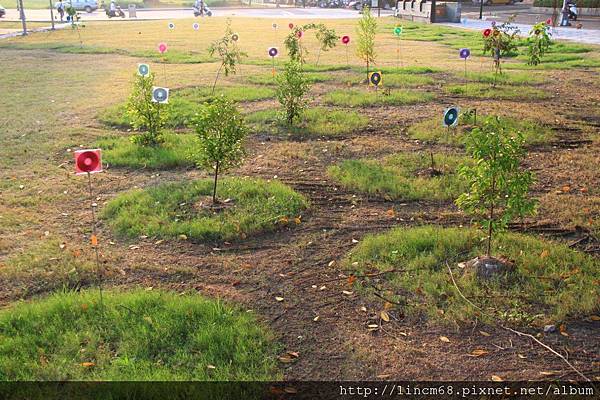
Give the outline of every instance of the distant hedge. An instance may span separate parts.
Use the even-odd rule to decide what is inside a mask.
[[[533,6],[538,7],[550,7],[550,8],[554,7],[556,1],[556,5],[558,9],[562,8],[563,1],[561,0],[534,0]],[[600,8],[600,0],[577,0],[576,2],[578,8]]]

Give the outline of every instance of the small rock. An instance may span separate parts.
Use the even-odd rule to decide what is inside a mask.
[[[546,333],[554,333],[556,330],[556,326],[554,325],[545,325],[543,329],[543,332]]]

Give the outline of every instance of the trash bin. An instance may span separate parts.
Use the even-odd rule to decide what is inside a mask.
[[[130,4],[128,7],[129,18],[137,18],[136,11],[136,5],[134,4]]]

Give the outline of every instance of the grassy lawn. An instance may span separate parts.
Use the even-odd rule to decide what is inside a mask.
[[[430,101],[434,98],[433,94],[427,92],[407,91],[394,90],[387,94],[383,88],[377,91],[373,90],[368,91],[364,90],[350,89],[352,90],[334,90],[325,95],[324,102],[331,105],[353,107],[365,107],[383,105],[408,105]]]
[[[143,190],[134,190],[120,195],[108,203],[103,213],[109,224],[119,235],[132,238],[142,235],[165,238],[182,238],[183,235],[193,241],[233,240],[274,230],[288,220],[297,218],[308,205],[307,199],[280,182],[230,177],[219,179],[218,194],[221,200],[230,199],[222,209],[213,209],[211,200],[213,181],[208,179],[182,183],[166,184]]]
[[[542,326],[547,323],[558,323],[569,317],[585,316],[598,311],[598,298],[600,294],[598,262],[592,257],[573,250],[562,244],[540,240],[530,236],[508,233],[499,236],[494,245],[494,254],[504,256],[515,262],[515,268],[506,276],[484,281],[479,280],[473,270],[460,268],[456,264],[484,254],[484,243],[480,239],[484,234],[478,230],[463,228],[443,228],[431,226],[411,228],[397,228],[382,234],[367,236],[346,258],[347,267],[358,272],[391,270],[397,268],[400,272],[385,274],[386,280],[377,284],[389,298],[403,304],[403,310],[413,317],[450,323],[473,322],[477,319],[492,323],[488,314],[512,324]],[[464,296],[483,309],[484,313],[467,303],[457,292],[450,278],[446,262],[452,269],[454,277]]]
[[[105,292],[100,305],[98,291],[62,292],[40,300],[15,304],[0,311],[0,381],[9,380],[43,381],[90,380],[156,381],[179,380],[219,381],[230,380],[268,380],[276,377],[271,337],[250,314],[228,306],[218,301],[208,300],[196,295],[180,295],[167,292],[134,290],[129,292]]]
[[[466,184],[456,173],[457,166],[464,161],[463,157],[438,154],[434,154],[434,168],[440,175],[432,175],[430,169],[431,163],[430,154],[425,152],[421,154],[403,153],[387,157],[381,161],[375,160],[346,160],[337,165],[328,168],[328,174],[345,188],[385,198],[391,200],[413,200],[420,199],[453,200],[466,189]]]
[[[113,167],[142,168],[155,169],[166,169],[182,167],[193,167],[195,164],[193,160],[194,154],[194,150],[199,142],[195,134],[186,134],[164,133],[165,142],[159,146],[155,147],[145,147],[134,144],[131,140],[131,136],[115,136],[102,139],[97,142],[97,146],[103,150],[104,161]]]
[[[538,100],[550,98],[552,94],[542,89],[527,87],[507,85],[499,85],[495,86],[485,83],[469,83],[467,84],[452,84],[443,86],[444,91],[450,94],[468,97],[488,99],[507,100],[513,99],[518,100]]]
[[[462,145],[465,137],[475,126],[475,122],[474,115],[462,112],[460,115],[457,126],[449,129],[442,125],[442,115],[437,118],[429,119],[415,124],[408,128],[408,133],[411,138],[427,142],[441,143],[455,145]],[[555,138],[553,131],[549,128],[535,122],[502,117],[504,124],[514,131],[518,131],[522,133],[526,144],[531,145],[547,143]],[[487,115],[477,115],[477,127],[485,120]]]
[[[332,110],[320,107],[307,109],[304,113],[301,122],[295,122],[294,126],[289,126],[284,120],[283,116],[277,110],[264,110],[253,113],[247,117],[247,121],[254,126],[254,130],[258,132],[266,131],[272,134],[299,136],[326,136],[333,137],[351,133],[360,130],[368,124],[369,118],[354,111]]]

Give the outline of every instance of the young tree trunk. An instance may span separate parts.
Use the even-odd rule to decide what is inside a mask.
[[[368,58],[366,63],[367,69],[367,83],[369,83],[369,62]]]
[[[222,63],[217,72],[217,74],[215,80],[213,84],[212,90],[212,94],[210,95],[214,95],[214,93],[217,81],[220,75],[221,69],[223,68],[223,64]]]
[[[487,249],[486,253],[487,257],[491,257],[491,247],[493,231],[493,226],[492,228],[494,217],[494,200],[493,200],[495,193],[495,183],[496,185],[495,177],[493,177],[492,180],[491,196],[490,211],[488,223],[488,228]]]
[[[219,171],[219,162],[217,161],[216,163],[214,177],[213,198],[212,196],[213,202],[213,204],[216,204],[217,200],[216,196],[217,192],[218,173]]]

